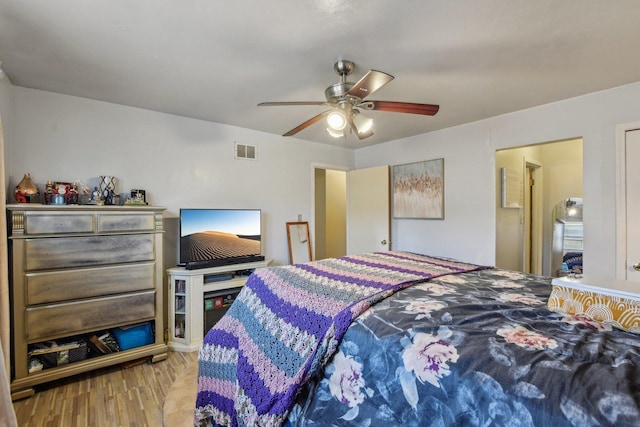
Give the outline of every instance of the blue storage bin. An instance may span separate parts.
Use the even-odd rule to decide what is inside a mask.
[[[152,344],[154,340],[153,334],[150,322],[145,323],[133,326],[121,328],[114,328],[112,332],[116,339],[120,348],[122,351],[146,345]]]

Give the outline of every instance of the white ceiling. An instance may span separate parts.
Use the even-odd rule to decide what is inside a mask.
[[[375,135],[361,142],[351,134],[346,139],[332,140],[320,122],[295,135],[302,139],[357,148],[461,124],[625,84],[640,81],[640,0],[357,0],[89,0],[0,0],[0,57],[3,69],[14,85],[73,95],[232,125],[281,135],[327,108],[322,106],[257,107],[262,101],[324,101],[324,89],[339,80],[332,67],[337,58],[355,61],[357,67],[349,81],[356,81],[371,68],[395,75],[395,79],[375,93],[371,99],[438,104],[442,107],[435,117],[377,111],[367,112],[375,121]]]

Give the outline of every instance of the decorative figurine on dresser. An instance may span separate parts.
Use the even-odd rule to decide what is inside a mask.
[[[14,197],[18,203],[35,203],[39,202],[40,191],[32,179],[30,173],[25,173],[23,178],[19,184],[16,187],[14,191]]]
[[[13,400],[31,396],[36,385],[84,372],[148,356],[154,362],[167,358],[167,346],[164,340],[162,242],[164,208],[148,206],[115,206],[8,204],[12,338],[11,364],[12,372],[11,391]]]

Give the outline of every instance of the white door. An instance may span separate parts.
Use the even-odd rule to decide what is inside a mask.
[[[626,259],[626,279],[640,282],[640,167],[637,166],[640,164],[640,130],[626,131],[625,157],[626,205],[626,250],[627,254]]]
[[[390,195],[389,191],[390,181],[389,165],[364,169],[354,170],[347,173],[347,254],[355,254],[390,250]]]

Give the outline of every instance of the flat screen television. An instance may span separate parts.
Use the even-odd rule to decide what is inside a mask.
[[[179,250],[180,264],[188,269],[202,268],[257,261],[265,259],[261,254],[261,209],[218,209],[184,208],[180,210],[180,229]]]

